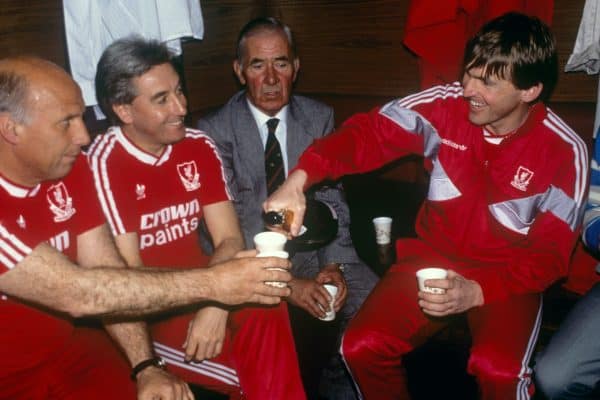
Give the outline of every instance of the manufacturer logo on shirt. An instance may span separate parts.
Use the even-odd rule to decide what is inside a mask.
[[[140,183],[136,184],[135,193],[136,191],[136,198],[137,200],[141,200],[145,198],[145,190],[146,188],[144,184],[138,184]]]
[[[26,222],[23,216],[24,215],[19,215],[16,222],[20,228],[25,229],[26,227]]]
[[[62,222],[67,220],[77,211],[73,207],[73,199],[69,194],[66,187],[63,182],[59,182],[59,183],[51,186],[47,191],[46,197],[49,204],[50,209],[54,215],[54,222]]]
[[[180,179],[186,190],[187,191],[193,191],[200,188],[199,175],[195,161],[191,161],[183,163],[177,165],[177,171]]]
[[[467,150],[467,146],[462,144],[459,144],[455,142],[444,138],[440,141],[444,144],[448,146],[458,150],[463,151]]]
[[[534,174],[532,171],[522,166],[519,166],[515,174],[511,183],[512,186],[522,191],[526,191],[529,184]]]

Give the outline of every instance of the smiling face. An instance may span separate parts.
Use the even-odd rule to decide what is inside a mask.
[[[153,67],[145,73],[132,80],[137,95],[130,104],[113,105],[113,109],[118,116],[122,123],[121,128],[128,138],[139,147],[149,153],[159,156],[167,145],[183,140],[185,133],[184,118],[187,112],[187,101],[183,92],[179,77],[171,64],[165,63]]]
[[[497,135],[502,135],[511,133],[519,127],[527,117],[530,103],[536,99],[541,89],[541,84],[522,90],[515,87],[512,82],[494,75],[486,77],[484,68],[472,68],[464,73],[462,81],[464,96],[469,103],[469,120],[474,124],[485,127],[490,132]]]
[[[251,35],[246,38],[241,65],[238,60],[234,61],[234,70],[240,82],[246,86],[247,96],[253,105],[269,116],[275,116],[289,101],[293,84],[296,78],[299,67],[299,60],[293,56],[285,34],[278,30],[262,30]]]
[[[19,183],[29,186],[36,185],[42,181],[61,178],[69,173],[83,146],[87,145],[90,139],[82,118],[85,107],[79,87],[66,73],[50,63],[33,66],[21,65],[21,71],[28,80],[29,86],[26,98],[27,115],[23,122],[14,121],[14,155],[21,165]]]

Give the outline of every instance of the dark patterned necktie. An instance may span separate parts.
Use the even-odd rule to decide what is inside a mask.
[[[280,144],[275,136],[275,131],[279,121],[277,118],[272,118],[267,121],[268,132],[268,136],[265,149],[265,166],[267,189],[268,196],[272,193],[284,182],[285,178],[284,167]]]

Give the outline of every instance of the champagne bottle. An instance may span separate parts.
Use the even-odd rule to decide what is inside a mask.
[[[313,199],[307,199],[306,209],[302,226],[298,235],[287,242],[286,249],[291,252],[315,250],[327,244],[334,239],[337,234],[338,226],[337,216],[334,210],[328,205],[321,201]],[[293,218],[293,212],[289,210],[283,210],[279,211],[271,211],[263,214],[263,220],[267,229],[272,228],[282,229],[287,232],[289,232]]]
[[[289,210],[282,210],[280,211],[270,211],[263,214],[263,220],[266,227],[282,229],[289,233],[293,219],[293,211]]]

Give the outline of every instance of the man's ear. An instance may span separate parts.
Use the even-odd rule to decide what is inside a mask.
[[[527,89],[521,90],[521,100],[526,103],[530,103],[533,102],[538,99],[543,89],[543,84],[540,82],[535,85],[534,85]]]
[[[292,82],[295,82],[296,78],[297,78],[300,67],[300,65],[299,58],[297,57],[293,59],[294,73],[292,78]]]
[[[2,112],[0,115],[0,136],[7,142],[12,144],[16,144],[18,140],[18,124],[15,122],[10,114],[6,112]]]
[[[233,61],[233,69],[239,81],[242,85],[246,85],[246,81],[243,75],[242,67],[237,59]]]
[[[131,112],[131,105],[129,104],[115,104],[117,105],[112,105],[112,109],[122,123],[126,125],[132,123],[133,119]]]

